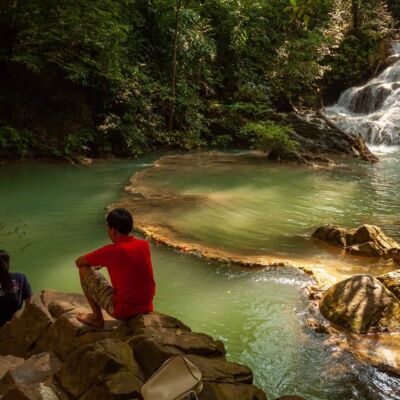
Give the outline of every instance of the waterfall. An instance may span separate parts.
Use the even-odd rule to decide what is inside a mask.
[[[375,145],[400,145],[400,42],[394,42],[392,48],[392,54],[387,60],[392,64],[384,70],[381,74],[367,83],[363,86],[350,88],[343,92],[336,105],[327,108],[326,111],[329,116],[339,127],[348,132],[361,135],[368,144]]]

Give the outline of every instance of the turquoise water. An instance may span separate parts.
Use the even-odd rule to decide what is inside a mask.
[[[398,382],[371,368],[358,365],[350,356],[333,358],[334,349],[323,345],[323,337],[309,331],[303,326],[307,303],[301,291],[306,279],[294,270],[247,272],[225,267],[153,245],[152,253],[157,285],[156,309],[181,319],[195,330],[205,332],[224,340],[230,359],[247,364],[254,370],[256,383],[265,390],[271,399],[286,394],[298,394],[312,400],[341,399],[397,399],[396,394],[389,394],[393,387],[400,388]],[[27,273],[35,291],[47,288],[69,291],[80,291],[77,274],[73,261],[77,256],[107,243],[104,219],[105,206],[119,199],[130,175],[148,165],[154,158],[143,158],[131,161],[106,161],[87,166],[39,162],[31,162],[0,166],[0,247],[8,250],[12,256],[12,270]],[[288,173],[283,166],[282,173]]]

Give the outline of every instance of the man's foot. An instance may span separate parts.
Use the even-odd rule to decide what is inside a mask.
[[[76,317],[79,321],[83,323],[94,327],[100,329],[104,327],[104,321],[103,316],[99,317],[92,313],[90,314],[78,313],[77,312]]]

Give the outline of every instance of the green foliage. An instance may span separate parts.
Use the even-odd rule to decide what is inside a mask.
[[[26,131],[20,131],[11,127],[5,126],[0,128],[0,156],[8,158],[23,158],[29,154],[31,145],[32,137],[30,133]]]
[[[344,88],[369,77],[376,68],[378,49],[382,40],[390,35],[391,19],[384,0],[366,0],[360,3],[360,29],[352,30],[353,13],[352,0],[122,0],[6,0],[0,12],[0,119],[5,127],[0,133],[0,153],[10,156],[50,155],[54,157],[72,158],[80,154],[99,155],[111,152],[118,155],[135,156],[156,149],[174,148],[191,150],[203,146],[248,146],[257,145],[290,148],[292,143],[285,141],[286,129],[268,122],[271,110],[287,111],[296,106],[313,107],[319,91],[333,87]],[[44,95],[38,96],[38,85],[30,84],[34,80],[42,85]],[[388,0],[393,13],[397,8],[395,0]],[[173,129],[168,129],[169,115],[173,115]],[[18,132],[11,127],[27,127]]]
[[[33,71],[39,71],[49,67],[56,66],[64,71],[67,78],[86,84],[94,84],[95,79],[120,80],[123,72],[122,68],[124,53],[123,46],[130,28],[122,21],[120,3],[110,0],[78,0],[73,2],[66,0],[60,0],[56,2],[51,0],[38,1],[34,0],[14,1],[15,6],[10,10],[9,15],[17,32],[13,51],[12,60],[24,64]]]
[[[264,121],[262,122],[255,122],[247,123],[240,131],[241,135],[246,138],[246,140],[253,144],[254,147],[265,152],[283,153],[294,152],[298,146],[297,142],[290,138],[291,129],[285,126],[279,125],[271,121]]]

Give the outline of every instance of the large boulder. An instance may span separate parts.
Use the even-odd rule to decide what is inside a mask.
[[[223,342],[214,340],[211,336],[205,334],[192,332],[188,327],[176,319],[159,313],[141,315],[130,320],[127,325],[131,335],[130,339],[127,342],[131,347],[143,371],[146,379],[153,374],[161,365],[165,361],[172,356],[190,354],[208,357],[224,357],[225,353]]]
[[[400,332],[400,302],[393,294],[382,285],[380,281],[373,277],[368,275],[356,275],[332,286],[325,292],[320,303],[320,310],[323,316],[336,325],[354,333],[375,333]]]
[[[75,398],[79,398],[85,394],[85,399],[93,399],[101,393],[103,393],[100,398],[104,399],[113,397],[113,395],[126,394],[134,395],[140,392],[140,387],[143,381],[143,376],[129,346],[121,341],[113,339],[106,339],[89,345],[83,346],[70,355],[65,362],[57,375],[60,384]]]
[[[67,396],[53,383],[53,375],[61,368],[61,363],[53,353],[44,353],[39,355],[35,355],[25,361],[17,360],[18,365],[8,370],[0,381],[0,395],[4,395],[1,399],[18,400],[67,400]]]
[[[200,398],[206,400],[229,400],[233,399],[254,400],[265,400],[266,396],[261,390],[252,385],[253,375],[248,367],[226,361],[224,343],[205,334],[192,332],[190,328],[175,318],[159,313],[139,315],[125,322],[117,321],[107,315],[105,329],[95,329],[80,323],[76,318],[76,312],[89,312],[88,305],[84,296],[80,294],[67,294],[49,290],[42,292],[40,301],[33,305],[28,305],[0,330],[0,347],[4,352],[32,358],[26,360],[10,356],[0,357],[0,400],[64,400],[68,399],[91,400],[122,400],[138,398],[142,381],[155,372],[166,359],[178,354],[184,355],[200,368],[204,381],[204,391]]]
[[[400,251],[400,246],[396,241],[385,235],[381,228],[373,225],[363,225],[355,229],[342,228],[335,225],[325,225],[316,229],[312,236],[314,238],[335,246],[344,248],[349,254],[372,257],[391,257],[399,251]]]
[[[39,303],[32,304],[27,304],[13,316],[12,320],[4,325],[0,330],[0,355],[11,355],[25,357],[31,352],[37,342],[42,336],[53,322],[51,315],[45,307]]]
[[[54,375],[61,367],[61,361],[52,353],[48,352],[33,356],[16,367],[8,371],[0,381],[0,393],[4,393],[8,388],[16,384],[30,384],[42,382],[48,379],[51,380]]]
[[[85,295],[72,293],[64,293],[51,290],[44,290],[41,294],[41,300],[44,306],[47,307],[51,315],[56,320],[46,331],[37,342],[35,346],[35,352],[53,351],[59,357],[64,360],[75,350],[84,345],[96,342],[113,336],[114,333],[122,324],[109,316],[105,314],[105,324],[104,329],[97,329],[82,323],[76,319],[76,314],[79,312],[89,313],[90,311]]]
[[[22,364],[25,360],[22,358],[9,355],[7,356],[0,356],[0,380],[2,379],[4,375],[8,372],[12,372],[15,368]]]

